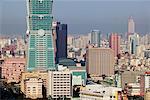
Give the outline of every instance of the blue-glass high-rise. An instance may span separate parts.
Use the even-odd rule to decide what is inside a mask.
[[[129,53],[132,54],[136,54],[137,52],[137,48],[139,44],[139,34],[135,33],[132,34],[128,36],[129,48]]]
[[[101,32],[98,30],[92,30],[91,33],[91,44],[96,45],[94,46],[100,47],[100,46],[101,42],[100,44],[101,38]]]
[[[28,71],[37,70],[55,70],[54,55],[53,39],[52,34],[52,19],[53,21],[52,12],[52,7],[53,1],[51,0],[27,0],[27,26],[29,33],[29,38],[28,51],[27,68]]]

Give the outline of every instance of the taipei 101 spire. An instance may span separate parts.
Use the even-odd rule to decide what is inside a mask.
[[[27,68],[28,71],[39,70],[55,70],[54,53],[53,41],[52,32],[52,23],[53,19],[52,12],[52,7],[53,1],[51,0],[27,0],[27,28],[29,37],[28,50]]]

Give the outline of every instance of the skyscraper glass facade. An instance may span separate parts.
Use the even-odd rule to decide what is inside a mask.
[[[128,39],[129,38],[128,40],[129,44],[128,43],[129,47],[129,50],[130,54],[136,54],[137,52],[137,47],[139,44],[139,35],[136,33],[129,35]]]
[[[28,53],[27,69],[28,71],[44,69],[49,70],[55,70],[54,55],[53,39],[52,34],[52,19],[53,21],[52,12],[52,5],[53,1],[51,0],[27,0],[27,24],[29,32],[29,36]]]
[[[92,30],[91,33],[91,44],[93,44],[97,46],[98,47],[100,47],[101,35],[101,34],[99,30]]]
[[[57,35],[56,42],[56,61],[58,64],[58,60],[61,58],[67,58],[67,24],[58,24],[56,27],[56,37]]]

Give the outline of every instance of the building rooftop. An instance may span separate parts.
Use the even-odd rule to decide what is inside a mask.
[[[68,66],[76,66],[76,62],[75,64],[74,60],[67,58],[63,59],[60,59],[59,61],[59,65]]]

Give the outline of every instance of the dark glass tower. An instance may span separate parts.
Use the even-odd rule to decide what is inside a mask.
[[[67,58],[67,24],[58,24],[56,27],[56,61],[57,63],[59,59],[62,58]]]

